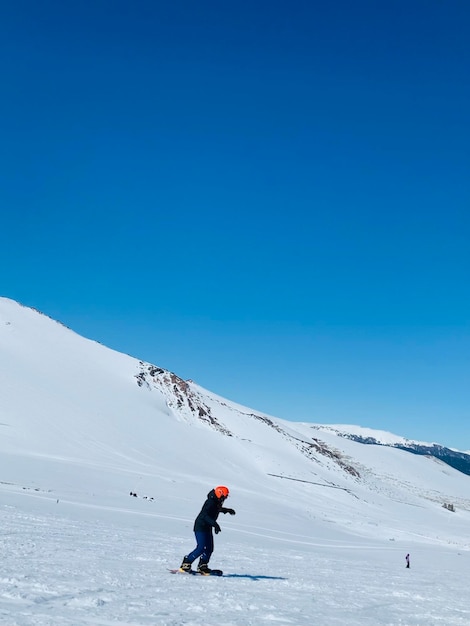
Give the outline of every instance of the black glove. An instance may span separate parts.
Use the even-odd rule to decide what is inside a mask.
[[[218,523],[216,522],[214,526],[215,534],[217,534],[221,532],[221,529]]]
[[[231,515],[235,515],[236,513],[234,509],[228,508],[226,509],[225,509],[224,513],[229,513]]]

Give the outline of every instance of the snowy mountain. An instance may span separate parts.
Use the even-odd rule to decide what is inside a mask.
[[[301,602],[302,609],[276,610],[279,581],[296,580],[294,587],[282,586],[288,600],[301,593],[302,585],[311,585],[320,565],[310,566],[323,553],[323,575],[330,580],[333,563],[323,550],[336,552],[344,586],[351,585],[345,569],[359,566],[361,583],[370,585],[367,563],[356,559],[357,551],[381,554],[389,566],[410,551],[424,555],[434,548],[445,562],[452,550],[469,551],[468,526],[470,519],[469,477],[434,457],[411,454],[400,448],[410,443],[391,434],[346,427],[287,422],[229,401],[160,367],[114,351],[82,337],[42,313],[0,297],[0,519],[6,538],[3,547],[5,574],[0,580],[0,623],[10,624],[208,624],[192,615],[191,606],[201,604],[191,593],[180,606],[164,604],[171,585],[184,586],[187,581],[161,579],[167,567],[177,566],[183,554],[193,547],[192,522],[210,488],[220,483],[230,486],[230,505],[238,511],[236,517],[222,520],[217,565],[232,571],[233,583],[265,579],[272,587],[248,620],[248,587],[239,587],[242,615],[224,623],[306,623],[305,602]],[[122,593],[122,575],[128,582],[129,572],[136,577],[141,607],[129,622],[124,608],[114,604],[114,613],[107,612],[114,592]],[[55,557],[32,566],[22,562],[17,533],[36,559],[46,551],[59,559],[69,600],[62,601]],[[61,555],[73,546],[80,550],[79,565],[99,581],[90,601],[86,583]],[[158,588],[166,611],[159,619],[144,609]],[[37,609],[46,595],[61,605],[56,621]],[[361,624],[389,624],[374,611],[362,615]],[[335,623],[325,604],[323,623],[354,624],[352,614]],[[82,536],[86,536],[107,565],[99,565]],[[132,555],[136,553],[146,573],[142,580]],[[109,564],[109,550],[117,550],[121,557]],[[80,587],[90,604],[82,603],[75,587]],[[11,617],[18,605],[24,609],[21,619]],[[57,536],[60,556],[50,539],[51,532]],[[384,445],[364,445],[360,441],[369,438]],[[298,568],[309,570],[306,581],[299,577]],[[212,605],[214,624],[223,618]],[[325,593],[338,609],[342,600]],[[153,591],[142,591],[151,578]],[[120,571],[125,560],[130,572]]]
[[[434,457],[444,462],[465,474],[470,475],[470,453],[451,449],[436,443],[430,443],[420,442],[396,436],[390,433],[370,429],[357,426],[336,425],[326,426],[316,426],[320,431],[333,432],[340,436],[363,444],[372,445],[379,445],[395,447],[415,454]]]

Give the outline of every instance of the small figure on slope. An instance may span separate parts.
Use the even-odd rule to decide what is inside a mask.
[[[217,535],[221,530],[217,520],[219,513],[235,515],[235,510],[228,508],[224,508],[223,504],[229,494],[229,489],[225,486],[217,486],[209,492],[200,512],[196,518],[193,528],[197,544],[195,549],[184,557],[183,561],[180,567],[180,571],[192,574],[191,565],[196,558],[200,557],[197,570],[198,574],[210,575],[211,571],[208,566],[214,547],[212,528]]]
[[[407,553],[405,558],[406,562],[406,568],[410,568],[410,555],[408,554]]]

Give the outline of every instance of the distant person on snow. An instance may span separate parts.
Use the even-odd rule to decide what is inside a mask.
[[[408,554],[407,553],[405,558],[406,562],[406,568],[410,568],[410,555]]]
[[[210,575],[211,571],[208,566],[214,547],[212,528],[217,535],[221,530],[217,520],[219,513],[235,515],[235,510],[230,508],[225,508],[222,506],[224,502],[229,495],[229,489],[225,486],[217,486],[209,492],[200,512],[196,518],[193,528],[197,544],[196,548],[190,553],[184,557],[183,561],[180,567],[180,571],[184,572],[191,573],[191,565],[196,558],[200,557],[197,570],[198,574]]]

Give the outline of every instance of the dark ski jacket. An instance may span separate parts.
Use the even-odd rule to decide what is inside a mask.
[[[203,505],[202,508],[195,521],[193,530],[196,532],[206,531],[211,531],[212,527],[218,527],[217,520],[219,513],[226,513],[232,511],[232,509],[225,509],[222,505],[224,502],[216,497],[214,489],[213,489],[207,494],[207,499]]]

